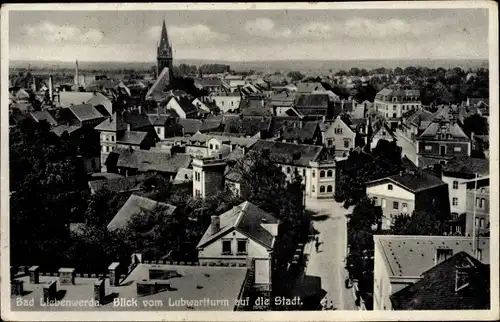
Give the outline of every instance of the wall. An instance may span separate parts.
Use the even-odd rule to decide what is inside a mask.
[[[230,110],[238,109],[241,101],[241,97],[239,96],[213,96],[212,98],[215,103],[220,109],[223,112],[227,112]]]
[[[210,155],[220,150],[222,146],[222,143],[218,140],[216,138],[212,138],[207,141],[206,145],[208,148],[208,154]],[[212,148],[211,146],[212,144]]]
[[[355,147],[355,139],[356,135],[354,131],[353,131],[341,120],[338,117],[327,130],[325,133],[325,138],[326,146],[329,147],[334,146],[336,151],[349,151]],[[343,133],[335,134],[335,129],[341,129]],[[349,146],[345,147],[344,143],[345,140],[349,141]]]
[[[166,107],[168,109],[176,110],[175,111],[179,116],[182,119],[186,119],[186,114],[183,110],[179,104],[176,99],[170,99]]]
[[[421,108],[421,102],[417,101],[405,102],[388,102],[376,99],[375,98],[374,105],[376,111],[383,116],[387,118],[401,118],[404,113],[412,109],[417,110]]]
[[[114,132],[100,131],[100,142],[101,148],[100,159],[101,169],[102,173],[107,171],[105,163],[108,157],[110,152],[113,151],[116,147],[116,142],[117,134]]]
[[[470,143],[468,142],[444,141],[446,140],[440,141],[432,141],[418,140],[417,147],[417,154],[440,156],[440,146],[446,146],[445,156],[453,157],[454,156],[470,156]],[[460,151],[454,151],[455,147],[460,148]],[[426,146],[430,147],[430,150],[426,150]]]
[[[467,181],[467,179],[457,178],[443,175],[441,180],[448,184],[450,210],[450,212],[460,214],[466,212],[466,201],[467,197],[466,190],[466,185],[460,183]],[[458,189],[453,189],[453,181],[458,181]],[[453,205],[453,198],[457,198],[457,205]]]
[[[384,310],[391,309],[392,305],[390,300],[390,296],[392,293],[392,287],[390,282],[389,273],[390,269],[387,264],[385,260],[385,256],[381,247],[375,239],[374,252],[374,277],[373,310]]]
[[[203,146],[186,146],[186,153],[192,156],[197,156],[204,157],[209,155],[208,148]]]
[[[478,183],[478,188],[474,196],[474,188],[470,189],[467,189],[466,198],[466,209],[467,213],[466,226],[466,235],[473,236],[473,227],[476,226],[476,234],[484,234],[489,232],[490,214],[490,207],[489,186],[482,186]],[[483,206],[482,208],[480,204],[476,204],[475,198],[484,199]],[[474,224],[474,218],[478,218],[475,226]],[[481,227],[481,219],[483,219],[483,224]],[[480,191],[484,188],[483,192]],[[475,207],[475,213],[473,212]]]
[[[433,213],[436,218],[440,216],[446,216],[450,214],[450,209],[448,195],[449,197],[448,189],[448,185],[443,185],[421,191],[416,194],[415,201],[415,211],[427,211]]]
[[[368,197],[372,198],[376,197],[378,199],[376,205],[381,206],[383,214],[382,225],[382,229],[389,229],[392,223],[392,219],[395,215],[404,213],[411,214],[415,208],[415,195],[411,192],[393,183],[383,183],[367,187],[366,192]],[[398,201],[398,210],[393,209],[393,203]],[[403,211],[403,203],[407,203],[407,211]],[[393,190],[388,189],[389,184],[392,184]],[[385,207],[382,200],[385,199]]]
[[[160,140],[165,140],[165,126],[154,126],[155,131]]]

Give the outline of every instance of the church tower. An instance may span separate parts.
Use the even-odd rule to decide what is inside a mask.
[[[169,41],[166,27],[165,20],[163,20],[160,42],[157,48],[157,76],[158,78],[165,67],[169,68],[170,79],[172,79],[173,65],[173,58],[172,49],[171,45]]]

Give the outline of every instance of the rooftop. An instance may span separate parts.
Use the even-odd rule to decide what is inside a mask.
[[[377,185],[378,184],[389,181],[394,183],[414,193],[447,184],[438,178],[423,171],[416,170],[412,170],[406,171],[404,173],[371,181],[367,183],[367,186]]]
[[[172,205],[160,202],[155,201],[147,198],[135,195],[131,195],[115,216],[109,223],[107,227],[109,231],[120,229],[125,229],[133,218],[134,216],[139,215],[145,215],[146,213],[150,213],[158,209],[162,210],[165,216],[169,216],[175,211],[176,207]]]
[[[478,158],[464,157],[456,157],[448,162],[444,167],[443,165],[443,171],[447,172],[464,174],[473,175],[477,173],[479,175],[489,175],[489,160],[485,159]]]
[[[392,295],[391,299],[394,309],[399,310],[455,310],[464,309],[473,310],[490,309],[490,279],[489,266],[483,264],[465,252],[459,252],[451,257],[425,272],[422,278],[414,284],[408,286]],[[462,268],[467,270],[464,277],[462,288],[457,288],[457,274],[457,270]]]
[[[72,105],[84,104],[90,100],[94,95],[94,93],[92,92],[78,92],[60,91],[59,93],[60,105],[63,107],[68,107]]]
[[[68,108],[81,122],[85,121],[99,119],[104,119],[104,116],[100,113],[99,113],[97,109],[90,104],[81,104],[79,105],[73,105],[68,107]]]
[[[239,231],[260,244],[267,248],[273,248],[277,230],[274,231],[265,225],[278,225],[279,221],[272,215],[262,210],[253,204],[247,201],[246,201],[241,204],[220,215],[220,229],[214,234],[212,234],[211,227],[208,228],[198,244],[198,248],[203,247],[220,237],[224,235],[233,229]]]
[[[141,145],[144,141],[146,138],[148,134],[147,132],[133,131],[125,131],[123,134],[117,137],[117,143],[127,144],[134,145]]]
[[[30,116],[37,122],[39,122],[43,120],[48,122],[50,125],[55,126],[58,124],[56,120],[54,118],[47,110],[42,110],[44,111],[36,111],[30,112]]]
[[[174,180],[174,183],[181,183],[191,181],[193,176],[193,172],[192,169],[184,168],[180,168]]]
[[[127,149],[120,152],[117,162],[117,166],[120,167],[133,168],[143,172],[152,171],[175,173],[181,168],[187,168],[191,161],[191,157],[186,154],[177,154],[172,156],[167,153],[155,151],[141,150],[135,150],[131,151]]]
[[[259,140],[250,148],[255,151],[263,151],[268,150],[269,152],[270,159],[274,162],[282,164],[287,164],[299,166],[308,167],[310,161],[316,161],[323,150],[322,146],[289,143]]]
[[[304,83],[302,82],[298,84],[297,89],[297,93],[312,93],[316,91],[324,91],[326,90],[321,83],[317,82],[312,82]]]
[[[390,276],[401,277],[417,277],[434,266],[436,265],[437,249],[450,249],[455,254],[461,252],[473,253],[473,247],[471,237],[451,236],[421,236],[399,235],[374,235],[375,243],[381,247],[384,256],[383,259],[387,264],[390,270],[389,272]],[[488,237],[478,237],[478,246],[482,251],[482,262],[489,265],[490,259],[490,242]]]
[[[129,191],[138,190],[139,186],[146,179],[145,175],[135,175],[137,176],[132,176],[117,178],[100,180],[90,181],[89,184],[90,188],[95,192],[96,192],[102,189],[106,189],[112,191],[120,193],[121,192],[125,192]]]

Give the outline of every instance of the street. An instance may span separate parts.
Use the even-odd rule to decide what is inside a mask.
[[[313,221],[314,228],[319,232],[319,237],[320,245],[317,253],[313,245],[306,270],[306,276],[317,276],[321,278],[321,287],[326,293],[322,302],[337,310],[357,310],[355,304],[355,300],[352,288],[346,290],[344,282],[348,272],[345,269],[345,263],[347,239],[346,214],[350,211],[342,207],[342,205],[332,200],[307,200],[307,207],[308,209],[317,213],[317,219]]]
[[[403,137],[401,133],[399,131],[395,131],[395,136],[397,140],[397,145],[401,147],[402,149],[402,157],[406,155],[408,159],[410,159],[415,165],[417,161],[417,157],[416,148],[407,138]]]

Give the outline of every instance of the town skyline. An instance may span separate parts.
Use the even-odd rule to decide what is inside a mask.
[[[421,10],[417,9],[380,10],[291,10],[209,11],[188,10],[151,12],[141,11],[94,11],[91,16],[89,11],[35,11],[29,12],[11,11],[9,24],[10,48],[10,60],[55,61],[68,62],[77,59],[83,61],[145,62],[154,60],[154,50],[160,34],[162,20],[165,19],[173,48],[174,60],[214,60],[237,61],[288,60],[308,60],[425,59],[488,59],[488,9]]]

